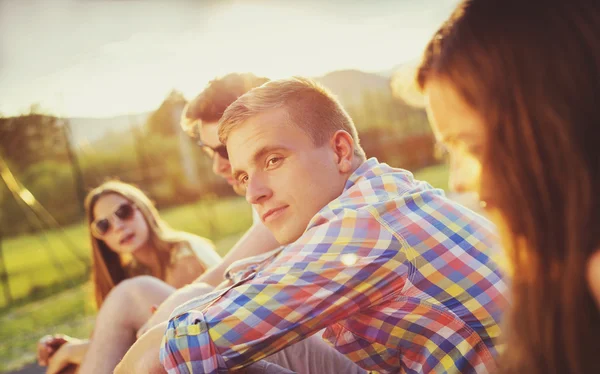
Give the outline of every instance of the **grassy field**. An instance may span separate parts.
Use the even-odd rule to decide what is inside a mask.
[[[89,336],[93,322],[93,312],[89,283],[80,284],[60,292],[56,292],[51,296],[34,301],[19,306],[3,309],[0,313],[0,372],[6,372],[34,360],[34,349],[38,338],[44,335],[59,332],[79,337]],[[66,276],[71,277],[87,276],[85,269],[69,251],[61,240],[58,232],[46,233],[47,241],[42,238],[41,234],[22,236],[6,240],[2,243],[8,270],[11,292],[14,298],[23,297],[42,292],[44,286],[60,283]],[[251,223],[251,211],[249,205],[241,198],[231,198],[226,200],[203,202],[161,211],[161,216],[175,228],[205,236],[214,241],[218,251],[223,256]],[[90,250],[85,225],[82,223],[65,228],[65,232],[70,241],[74,243],[78,254],[87,258]],[[416,178],[430,182],[435,187],[446,189],[448,172],[446,165],[439,165],[423,169],[415,173]],[[50,251],[63,264],[62,272],[51,264]],[[2,306],[4,301],[4,295],[0,294]]]

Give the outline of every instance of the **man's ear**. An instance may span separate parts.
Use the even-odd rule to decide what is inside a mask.
[[[333,150],[336,156],[336,161],[338,165],[338,168],[341,173],[347,173],[352,171],[352,167],[354,156],[354,142],[352,136],[347,132],[343,130],[337,130],[331,138],[330,142]]]

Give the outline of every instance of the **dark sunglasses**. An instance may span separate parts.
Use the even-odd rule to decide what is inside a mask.
[[[194,140],[196,140],[196,144],[201,147],[206,154],[213,160],[216,153],[223,159],[228,160],[229,158],[227,150],[225,145],[220,145],[214,148],[202,142],[200,138],[200,121],[198,120],[193,128],[191,135]]]
[[[200,140],[197,140],[197,145],[201,147],[208,156],[212,159],[214,159],[215,154],[217,154],[222,158],[226,160],[230,159],[229,158],[226,146],[224,145],[220,145],[214,148],[204,143]]]
[[[133,205],[129,203],[122,203],[107,217],[101,219],[97,219],[93,221],[90,226],[93,236],[100,239],[105,235],[106,235],[111,228],[111,218],[115,217],[122,221],[130,220],[133,216],[135,211]]]

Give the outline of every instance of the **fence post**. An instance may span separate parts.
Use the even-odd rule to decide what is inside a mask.
[[[6,306],[9,306],[13,301],[9,285],[8,274],[5,263],[3,254],[2,243],[3,237],[2,230],[0,227],[0,281],[2,284],[3,289],[4,297],[6,301]]]
[[[86,196],[83,175],[79,162],[78,157],[72,143],[72,134],[69,119],[62,119],[62,124],[63,134],[65,142],[67,154],[71,165],[73,177],[75,185],[76,194],[79,203],[78,205],[81,218],[85,216],[85,211],[83,205]]]

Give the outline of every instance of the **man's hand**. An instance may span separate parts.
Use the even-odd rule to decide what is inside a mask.
[[[159,354],[162,340],[168,323],[164,322],[150,329],[135,342],[115,369],[114,374],[151,374],[166,373],[162,365],[159,360]]]
[[[215,288],[205,283],[193,283],[178,290],[172,294],[158,307],[154,313],[138,331],[137,336],[138,339],[145,333],[152,328],[164,322],[167,322],[173,310],[182,304],[196,297],[202,296],[213,291]]]

